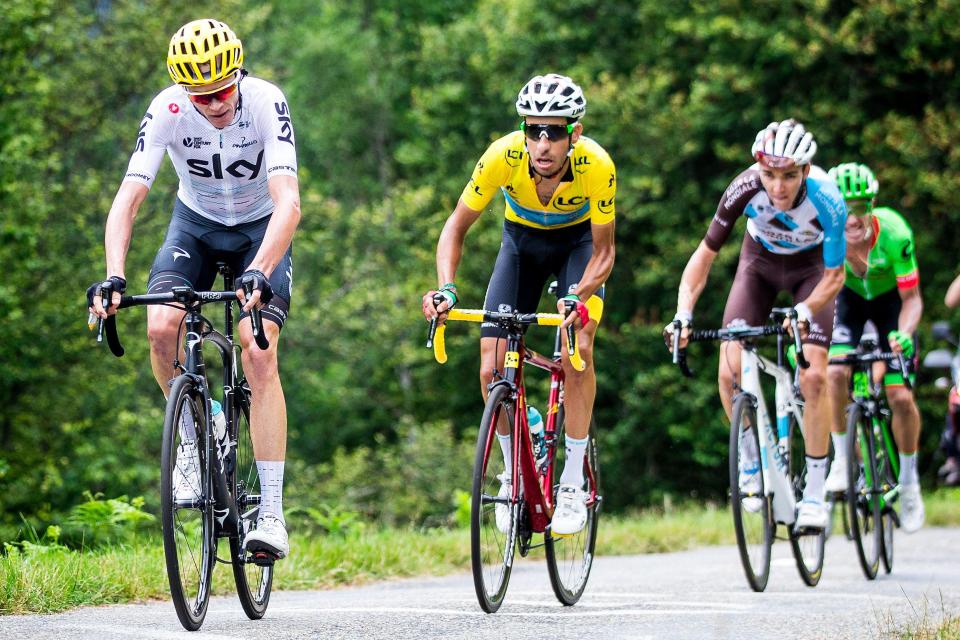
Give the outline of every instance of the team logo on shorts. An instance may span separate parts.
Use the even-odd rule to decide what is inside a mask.
[[[188,252],[181,248],[176,246],[171,246],[172,255],[174,262],[180,257],[184,257],[190,260],[191,256]]]
[[[849,327],[843,324],[839,324],[835,326],[832,336],[832,341],[835,343],[849,343],[852,337],[852,333]]]

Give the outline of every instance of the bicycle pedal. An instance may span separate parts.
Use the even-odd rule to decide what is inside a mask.
[[[276,561],[280,559],[277,555],[264,551],[255,551],[250,553],[247,560],[248,563],[252,562],[254,564],[260,567],[272,567]]]

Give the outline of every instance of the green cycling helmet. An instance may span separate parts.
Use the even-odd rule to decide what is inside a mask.
[[[866,165],[858,163],[844,163],[831,168],[828,173],[835,180],[843,198],[847,200],[871,200],[876,197],[879,189],[879,184],[874,174]]]

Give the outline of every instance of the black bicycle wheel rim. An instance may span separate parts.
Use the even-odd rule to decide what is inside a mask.
[[[849,408],[847,428],[847,449],[848,479],[847,502],[851,534],[855,544],[862,569],[866,578],[872,580],[876,577],[879,566],[882,545],[879,502],[876,498],[877,475],[874,451],[875,445],[872,429],[866,420],[859,405],[854,404]]]
[[[739,553],[746,579],[753,590],[759,592],[765,589],[769,576],[774,527],[771,517],[769,497],[765,495],[762,471],[758,471],[760,480],[758,495],[742,495],[739,485],[739,472],[741,464],[741,430],[747,425],[747,432],[752,440],[759,455],[758,423],[753,397],[744,394],[737,397],[733,409],[729,447],[729,471],[731,506]],[[757,497],[760,501],[755,510],[751,505],[755,505]]]
[[[267,610],[272,589],[273,565],[261,566],[246,560],[242,545],[242,537],[255,527],[259,511],[260,483],[250,435],[248,396],[238,394],[234,410],[237,417],[237,429],[230,435],[236,439],[235,462],[229,481],[240,519],[240,535],[230,537],[232,568],[238,596],[245,614],[251,619],[261,619]]]
[[[813,587],[817,585],[822,574],[825,542],[827,535],[826,529],[815,533],[798,533],[793,525],[788,527],[791,546],[797,568],[803,582],[808,586]],[[799,501],[802,497],[805,485],[805,442],[795,419],[790,416],[789,435],[790,450],[789,465],[792,485],[795,490],[795,499]]]
[[[600,501],[596,500],[588,503],[586,524],[580,532],[572,536],[556,537],[550,534],[545,535],[545,550],[549,575],[552,588],[558,600],[566,606],[572,606],[580,599],[586,586],[592,566],[598,528]],[[596,424],[591,422],[589,436],[584,465],[585,489],[588,495],[596,492],[597,498],[601,498],[601,488],[596,439]],[[563,465],[557,464],[563,461],[564,442],[561,435],[565,435],[564,413],[561,409],[558,413],[556,436],[552,466],[555,472]],[[555,475],[554,496],[556,492],[558,478]]]
[[[174,381],[168,399],[165,416],[161,460],[161,517],[166,567],[171,596],[178,618],[185,629],[192,631],[199,629],[206,615],[211,589],[212,574],[216,556],[216,542],[213,518],[213,509],[206,497],[210,490],[206,447],[202,445],[206,438],[204,396],[190,377],[183,374]],[[181,439],[180,424],[183,411],[191,411],[199,435],[196,439],[200,462],[202,495],[190,506],[178,504],[174,497],[174,473],[178,446]]]
[[[509,524],[506,532],[500,532],[496,522],[496,499],[500,484],[497,476],[505,471],[499,444],[496,437],[496,425],[502,414],[513,432],[513,407],[507,402],[509,391],[505,386],[498,386],[490,392],[481,421],[477,442],[471,500],[471,563],[475,588],[480,606],[486,613],[494,613],[499,609],[505,596],[512,568],[516,545],[519,504],[509,504]],[[514,473],[514,482],[520,482],[519,473]]]

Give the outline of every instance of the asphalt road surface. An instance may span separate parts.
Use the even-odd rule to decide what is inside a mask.
[[[57,615],[0,617],[0,638],[93,638],[100,640],[135,638],[257,639],[318,638],[416,638],[539,639],[664,638],[867,638],[886,637],[904,627],[960,614],[960,529],[925,529],[910,536],[897,532],[894,572],[869,582],[863,577],[853,544],[836,535],[828,541],[824,574],[817,588],[805,587],[798,576],[787,541],[777,540],[769,583],[764,593],[752,593],[744,579],[735,547],[714,547],[669,554],[597,558],[585,595],[575,607],[562,607],[554,598],[543,561],[516,563],[504,605],[497,614],[488,615],[478,609],[469,572],[438,578],[397,580],[364,587],[305,592],[275,592],[264,620],[248,621],[235,597],[214,597],[202,629],[194,634],[183,631],[169,602],[85,608]],[[219,566],[214,579],[231,580],[230,573]]]

